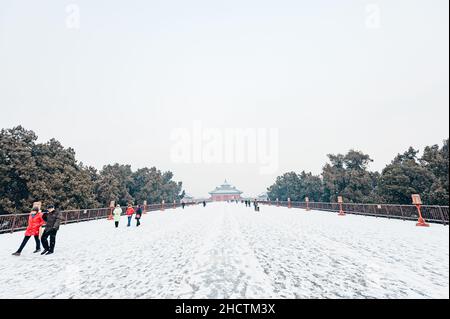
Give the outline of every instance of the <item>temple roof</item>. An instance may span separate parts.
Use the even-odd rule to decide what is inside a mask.
[[[225,180],[223,184],[215,188],[213,191],[209,192],[210,195],[225,194],[237,194],[239,195],[243,193],[243,192],[237,189],[233,186],[226,181],[228,180]]]

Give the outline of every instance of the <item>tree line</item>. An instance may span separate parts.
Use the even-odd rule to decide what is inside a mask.
[[[268,195],[271,200],[279,199],[285,201],[289,198],[294,201],[304,201],[306,196],[312,201],[337,202],[337,196],[342,196],[346,202],[361,203],[380,203],[411,204],[411,194],[420,194],[424,203],[431,205],[449,205],[449,151],[447,138],[441,147],[434,145],[425,147],[423,154],[419,158],[419,151],[411,147],[403,153],[397,155],[381,172],[373,172],[368,170],[369,163],[373,161],[370,156],[359,151],[351,150],[345,154],[327,154],[329,162],[325,164],[320,175],[316,175],[302,171],[301,173],[289,172],[278,177],[273,185],[268,188]]]
[[[181,195],[182,183],[174,181],[172,171],[162,172],[156,168],[143,168],[133,171],[130,165],[106,165],[99,171],[76,160],[75,151],[71,148],[64,148],[58,140],[52,139],[45,143],[37,143],[37,137],[34,132],[19,126],[11,129],[1,129],[0,134],[0,214],[13,213],[21,213],[30,209],[30,205],[35,201],[41,201],[45,204],[54,204],[60,209],[78,209],[107,207],[111,201],[124,205],[129,203],[142,204],[145,200],[149,203],[160,203],[163,199],[167,202],[182,199],[184,191]]]

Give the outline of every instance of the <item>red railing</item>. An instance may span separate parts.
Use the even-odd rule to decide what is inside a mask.
[[[399,219],[406,220],[418,220],[418,213],[416,205],[375,204],[349,203],[343,203],[342,206],[345,213],[378,217]],[[339,212],[339,203],[319,202],[294,202],[289,203],[288,201],[260,201],[261,204],[285,207],[299,208],[304,209],[308,207],[312,210],[335,212]],[[422,205],[421,208],[423,217],[429,222],[440,223],[445,225],[449,225],[449,206]]]
[[[97,209],[65,210],[61,212],[64,219],[63,224],[67,224],[93,220],[104,219],[108,217],[112,212],[112,208],[99,208]],[[0,215],[0,234],[5,233],[18,231],[26,229],[28,222],[29,213],[25,213],[23,214],[12,214]],[[168,209],[175,209],[181,207],[181,203],[163,203],[147,205],[146,204],[144,213]],[[186,206],[195,205],[195,202],[185,203]],[[124,216],[127,207],[122,207]],[[141,206],[144,211],[144,204]],[[137,209],[137,206],[133,208]]]

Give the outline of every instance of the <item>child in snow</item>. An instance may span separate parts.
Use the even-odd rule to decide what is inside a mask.
[[[135,218],[136,220],[136,225],[137,227],[140,226],[140,221],[142,214],[143,211],[142,210],[141,206],[139,205],[137,209]]]
[[[131,225],[131,223],[132,217],[135,212],[134,208],[129,203],[127,210],[126,209],[126,214],[128,218],[128,222],[127,227],[130,227]]]
[[[40,246],[39,231],[42,225],[45,223],[42,217],[43,215],[38,207],[34,207],[30,213],[28,220],[28,225],[25,232],[25,236],[18,250],[14,253],[12,255],[16,256],[20,256],[23,249],[26,245],[31,236],[33,236],[35,240],[36,244],[36,248],[34,253],[40,252]]]
[[[116,229],[117,227],[118,229],[120,219],[122,212],[122,210],[119,204],[118,203],[115,209],[114,208],[113,215]]]

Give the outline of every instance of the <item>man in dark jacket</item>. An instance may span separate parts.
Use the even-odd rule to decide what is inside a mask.
[[[44,250],[40,255],[51,255],[54,251],[56,239],[56,235],[62,220],[62,214],[58,211],[54,209],[56,208],[52,205],[48,207],[48,213],[44,214],[43,218],[46,223],[44,232],[42,236],[41,240]],[[50,244],[49,246],[48,239],[50,236]]]
[[[137,227],[141,225],[140,220],[142,216],[143,211],[141,206],[139,204],[138,207],[136,211],[136,215],[135,218],[137,223],[136,224]]]

